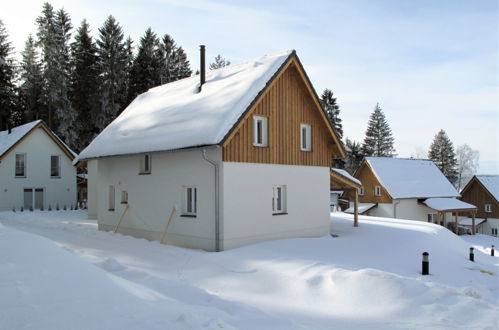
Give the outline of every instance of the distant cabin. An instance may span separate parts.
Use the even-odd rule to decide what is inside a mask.
[[[476,205],[477,209],[476,217],[484,221],[481,233],[494,236],[498,236],[499,220],[499,175],[475,175],[466,185],[461,192],[462,197],[460,199],[465,202]]]
[[[0,131],[0,210],[18,210],[43,209],[70,208],[75,206],[77,193],[76,182],[76,168],[71,164],[76,154],[65,145],[42,121],[38,120],[10,129]]]
[[[435,223],[456,229],[454,216],[460,214],[471,214],[476,210],[475,206],[456,199],[461,196],[454,187],[431,160],[376,157],[366,157],[354,174],[355,178],[362,182],[362,187],[358,189],[359,209],[364,210],[370,215],[374,216],[416,220]],[[354,193],[350,191],[347,195],[351,200]]]
[[[242,64],[229,66],[154,88],[139,96],[78,156],[78,163],[88,163],[88,207],[89,217],[98,219],[99,230],[109,230],[180,246],[215,251],[225,250],[256,242],[281,238],[322,236],[329,233],[329,178],[331,158],[345,156],[342,145],[321,107],[318,97],[294,50],[265,56]]]

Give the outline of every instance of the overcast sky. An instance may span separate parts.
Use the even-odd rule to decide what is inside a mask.
[[[94,0],[64,1],[49,1],[57,9],[63,6],[72,18],[73,24],[76,28],[84,17],[88,20],[95,36],[107,16],[112,14],[137,44],[140,37],[149,26],[159,35],[169,34],[185,49],[194,71],[198,68],[198,45],[207,44],[207,55],[210,60],[218,53],[236,63],[286,49],[295,49],[319,95],[325,87],[333,90],[340,106],[345,136],[362,142],[369,116],[378,101],[393,131],[397,153],[401,157],[420,156],[422,152],[426,153],[436,133],[441,129],[445,130],[456,147],[465,143],[480,151],[480,173],[499,174],[498,150],[499,60],[499,18],[498,0],[460,1],[456,0],[382,1],[217,1],[213,0],[99,1]],[[4,22],[17,52],[21,50],[28,33],[36,33],[35,19],[39,14],[44,1],[20,1],[3,1],[0,7],[0,17]]]

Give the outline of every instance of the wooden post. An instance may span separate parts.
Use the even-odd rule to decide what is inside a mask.
[[[354,208],[354,227],[358,227],[358,191],[359,190],[355,189],[355,193]]]
[[[476,230],[475,229],[475,211],[473,211],[472,214],[472,235],[475,235]]]
[[[459,234],[458,225],[458,213],[456,210],[455,215],[455,234],[457,235]]]
[[[119,220],[117,225],[114,230],[114,233],[116,233],[124,217],[124,216],[126,213],[129,207],[129,204],[126,204],[125,208]]]

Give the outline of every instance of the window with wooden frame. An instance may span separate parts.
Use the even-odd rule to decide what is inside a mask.
[[[267,117],[259,116],[253,116],[253,145],[257,147],[267,147],[268,145],[268,119]]]
[[[381,187],[379,186],[375,186],[375,196],[381,196]]]
[[[300,127],[300,135],[301,147],[301,151],[310,151],[312,150],[311,145],[311,126],[308,124],[301,124]]]
[[[114,211],[115,209],[115,187],[112,185],[109,186],[108,197],[108,210],[110,211]]]
[[[272,188],[272,211],[273,215],[282,214],[286,214],[286,186],[284,185],[277,185]]]
[[[22,153],[24,154],[16,154],[15,157],[15,177],[21,178],[25,178],[26,176],[26,154]]]
[[[187,186],[189,187],[184,187],[183,206],[183,212],[182,216],[192,217],[196,217],[197,215],[197,188],[192,186]]]
[[[363,196],[364,194],[364,188],[362,185],[359,189],[358,187],[358,194],[359,196]]]
[[[51,155],[50,158],[50,177],[53,178],[60,178],[60,156],[58,155]]]
[[[485,212],[490,213],[492,212],[492,205],[490,204],[485,204]]]
[[[140,161],[140,167],[139,174],[151,174],[152,157],[151,154],[145,154],[141,156]]]

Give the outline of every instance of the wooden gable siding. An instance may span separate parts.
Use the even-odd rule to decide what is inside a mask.
[[[481,218],[499,218],[499,204],[481,183],[474,177],[470,183],[465,187],[461,193],[462,197],[459,199],[465,202],[476,206],[477,208],[476,217]],[[490,204],[493,212],[485,212],[485,204]]]
[[[237,128],[233,136],[223,148],[223,161],[294,165],[321,166],[329,167],[335,150],[333,141],[326,125],[318,109],[297,70],[296,65],[291,64],[281,73],[248,113]],[[263,116],[268,118],[268,147],[253,147],[253,116]],[[302,123],[312,125],[312,152],[301,151],[300,144],[300,127]]]
[[[361,182],[364,188],[364,195],[359,195],[358,197],[360,203],[392,203],[392,199],[384,187],[379,181],[374,174],[370,166],[365,162],[363,162],[355,173],[355,177]],[[381,186],[381,196],[375,196],[375,186]],[[348,192],[346,193],[349,198],[354,198],[354,192]]]

